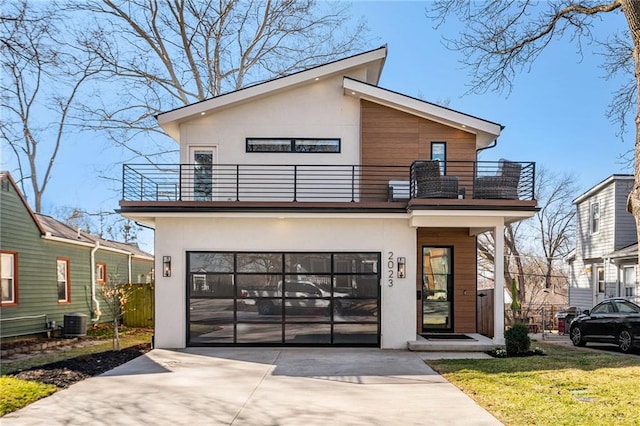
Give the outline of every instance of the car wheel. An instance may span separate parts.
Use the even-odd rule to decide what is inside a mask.
[[[260,315],[271,315],[274,307],[272,302],[270,301],[259,301],[257,305],[257,310]]]
[[[630,353],[633,343],[633,339],[631,333],[626,329],[622,329],[618,335],[618,345],[622,353]]]
[[[582,335],[581,330],[578,325],[570,329],[570,337],[572,342],[574,346],[581,346],[581,347],[586,345],[586,343],[583,339]]]
[[[342,306],[340,302],[334,300],[333,305],[333,309],[334,315],[341,315],[343,310]]]

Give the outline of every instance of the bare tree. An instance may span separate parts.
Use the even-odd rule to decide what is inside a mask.
[[[152,117],[160,112],[183,106],[269,79],[293,73],[351,53],[366,43],[366,28],[361,23],[352,28],[345,24],[348,19],[348,4],[317,2],[310,0],[246,0],[157,0],[82,0],[74,3],[73,8],[90,20],[93,28],[81,42],[86,49],[98,53],[112,74],[111,82],[119,87],[117,95],[110,104],[105,98],[87,105],[85,111],[92,114],[94,127],[109,131],[113,140],[136,156],[146,156],[174,148],[173,143],[166,145],[167,139],[156,139],[157,145],[149,149],[149,139],[136,146],[137,136],[151,132],[163,134]]]
[[[527,70],[546,47],[555,40],[566,36],[575,42],[580,52],[583,42],[599,41],[606,51],[604,67],[609,74],[622,73],[628,76],[630,82],[619,89],[610,105],[608,116],[624,126],[626,116],[633,111],[635,115],[635,184],[630,196],[628,208],[636,220],[638,236],[640,236],[640,98],[638,94],[640,90],[640,1],[634,0],[552,0],[541,2],[510,0],[479,2],[469,2],[465,0],[438,0],[427,14],[441,23],[449,16],[455,15],[465,23],[464,29],[458,38],[446,41],[449,47],[461,52],[462,62],[470,69],[472,77],[471,91],[481,93],[487,90],[510,91],[515,77],[519,73]],[[624,34],[611,34],[607,40],[594,40],[592,29],[600,17],[614,13],[623,13],[629,28]]]
[[[528,310],[543,291],[552,292],[559,288],[561,293],[567,284],[566,274],[562,267],[562,259],[573,247],[575,235],[575,208],[571,202],[576,190],[575,177],[571,175],[558,175],[541,168],[537,172],[536,193],[541,208],[533,218],[505,226],[504,238],[505,242],[505,258],[504,279],[505,283],[511,283],[514,278],[517,282],[517,293],[511,296]],[[494,262],[494,238],[489,232],[480,236],[478,240],[480,273],[491,276]]]
[[[106,239],[127,243],[135,243],[142,228],[133,221],[114,212],[106,211],[91,212],[79,207],[62,206],[55,209],[53,215],[59,220],[75,229],[79,229],[90,234]]]
[[[0,83],[2,116],[0,123],[0,133],[8,145],[18,164],[18,183],[26,197],[32,194],[35,212],[41,212],[43,195],[51,178],[58,155],[74,123],[71,114],[82,87],[94,76],[102,71],[95,55],[86,55],[80,50],[64,42],[57,25],[65,21],[55,5],[45,8],[34,7],[30,2],[17,3],[10,2],[0,19],[2,44],[1,48],[2,78]],[[25,190],[30,183],[30,191]]]
[[[571,202],[577,192],[576,179],[574,175],[555,175],[540,167],[537,175],[536,190],[537,197],[542,207],[535,217],[537,222],[537,229],[544,260],[544,265],[540,265],[539,269],[544,272],[545,282],[545,288],[551,289],[553,285],[552,278],[554,271],[553,263],[566,255],[573,248],[575,241],[575,221],[576,209]]]

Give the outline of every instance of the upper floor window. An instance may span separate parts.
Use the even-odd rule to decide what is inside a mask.
[[[246,138],[246,152],[283,153],[340,153],[341,143],[341,139],[318,139],[296,138]]]
[[[17,253],[9,252],[2,252],[0,255],[0,269],[1,291],[1,305],[12,305],[17,304]]]
[[[590,230],[592,234],[598,232],[599,230],[600,212],[600,203],[596,202],[590,205]]]
[[[70,295],[69,266],[69,260],[65,258],[59,258],[56,260],[57,266],[57,285],[58,303],[70,303]]]
[[[439,161],[440,169],[441,174],[446,175],[446,142],[431,142],[431,160],[435,160]]]
[[[106,283],[106,264],[104,263],[96,263],[96,282],[102,284]]]

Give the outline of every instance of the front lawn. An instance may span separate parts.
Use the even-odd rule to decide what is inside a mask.
[[[428,360],[429,365],[462,390],[506,425],[594,425],[598,424],[623,425],[640,425],[640,413],[638,398],[640,391],[640,357],[577,349],[539,342],[535,342],[534,346],[540,346],[548,356],[538,356],[498,359]]]
[[[5,376],[0,376],[0,416],[23,407],[37,400],[45,397],[57,391],[59,389],[55,386],[32,381],[27,381]]]

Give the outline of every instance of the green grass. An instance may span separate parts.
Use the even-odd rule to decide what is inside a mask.
[[[50,395],[58,390],[56,386],[44,384],[38,382],[21,380],[10,377],[2,376],[0,379],[0,417],[25,406],[37,400]]]
[[[640,412],[637,401],[640,394],[640,357],[622,355],[597,351],[581,350],[537,342],[533,346],[541,347],[547,355],[517,358],[470,360],[438,360],[428,361],[429,365],[462,390],[506,425],[587,425],[608,424],[620,426],[640,424]]]

